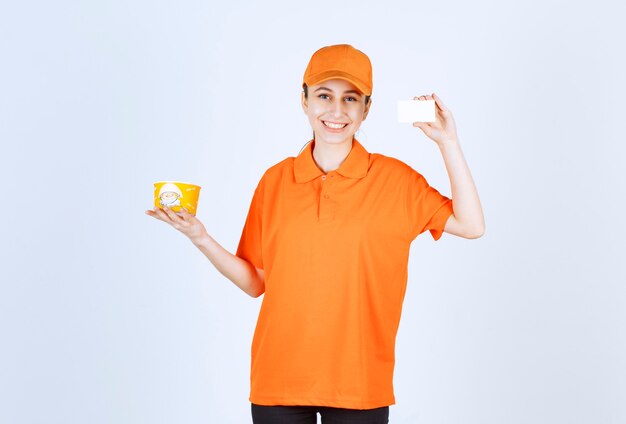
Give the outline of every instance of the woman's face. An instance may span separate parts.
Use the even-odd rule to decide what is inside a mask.
[[[302,103],[303,109],[309,120],[315,135],[316,142],[334,144],[351,143],[353,137],[368,113],[371,101],[366,105],[364,96],[354,85],[347,81],[339,79],[333,79],[308,87],[308,99],[302,94]]]

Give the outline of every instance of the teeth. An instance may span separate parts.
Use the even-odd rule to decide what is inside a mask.
[[[325,121],[323,121],[324,124],[330,128],[335,129],[339,129],[343,128],[348,124],[337,124]]]

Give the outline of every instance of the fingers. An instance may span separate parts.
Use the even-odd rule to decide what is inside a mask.
[[[151,210],[146,210],[145,212],[146,214],[151,216],[162,221],[168,222],[169,220],[166,215],[160,208],[156,207],[155,207]]]
[[[164,213],[166,214],[169,219],[171,224],[176,228],[178,229],[180,225],[181,224],[185,222],[182,216],[177,213],[168,207],[166,205],[163,209]]]
[[[155,218],[168,223],[172,225],[184,222],[184,219],[179,215],[168,207],[164,206],[163,208],[156,207],[152,210],[147,210],[145,213]]]
[[[414,97],[414,100],[435,100],[435,104],[437,105],[438,109],[445,113],[447,109],[441,98],[434,93],[431,94],[433,95],[423,95]]]

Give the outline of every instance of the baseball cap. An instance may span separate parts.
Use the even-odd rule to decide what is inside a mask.
[[[328,80],[336,78],[348,81],[355,85],[364,95],[371,96],[373,84],[372,81],[372,70],[371,63],[367,55],[352,46],[348,44],[338,44],[324,47],[318,50],[313,54],[305,71],[303,80],[308,86],[315,85]]]

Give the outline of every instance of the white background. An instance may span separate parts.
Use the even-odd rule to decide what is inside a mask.
[[[252,299],[219,274],[182,234],[143,213],[151,206],[154,180],[194,181],[202,186],[198,215],[214,238],[234,252],[253,191],[264,170],[287,156],[295,156],[312,133],[300,104],[301,78],[312,52],[327,44],[349,43],[369,54],[374,68],[373,107],[357,137],[369,151],[397,157],[421,172],[442,194],[451,195],[445,167],[436,145],[417,128],[396,122],[395,101],[437,92],[455,116],[461,145],[477,186],[486,217],[487,234],[474,241],[445,234],[437,243],[425,232],[412,244],[409,280],[397,342],[395,381],[396,404],[390,408],[391,424],[625,423],[626,419],[626,300],[624,261],[624,164],[625,67],[623,17],[614,2],[528,1],[331,2],[80,1],[5,1],[0,8],[0,134],[2,166],[0,325],[0,423],[251,423],[248,397],[250,345],[262,298]]]

